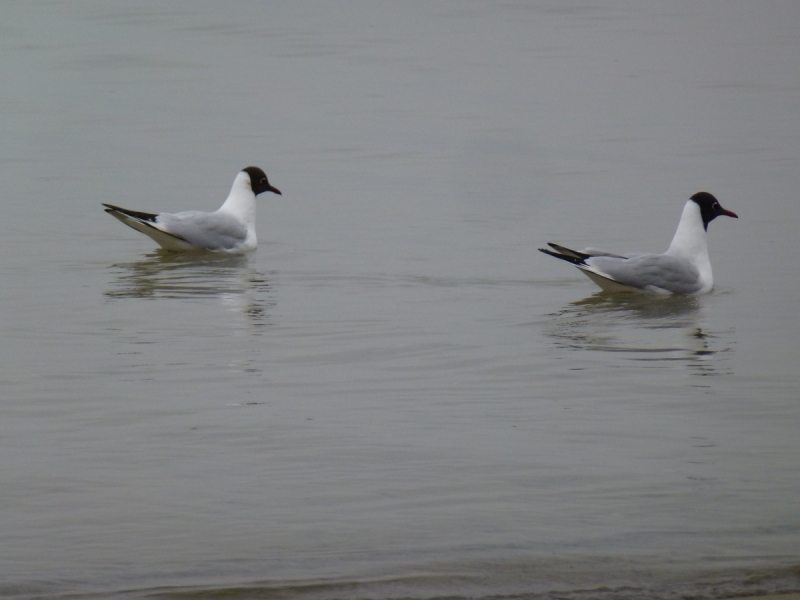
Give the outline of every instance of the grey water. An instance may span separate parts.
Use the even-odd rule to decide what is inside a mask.
[[[800,4],[792,2],[347,2],[4,2],[0,7],[0,349],[0,598],[110,597],[369,598],[495,597],[543,598],[705,598],[800,589],[800,318],[800,235]],[[548,241],[620,252],[666,250],[687,197],[708,190],[741,218],[715,220],[708,229],[715,290],[699,298],[610,297],[571,266],[536,252]],[[143,211],[214,210],[222,203],[237,172],[247,165],[261,166],[284,195],[258,197],[258,250],[245,256],[169,254],[102,212],[101,201]]]

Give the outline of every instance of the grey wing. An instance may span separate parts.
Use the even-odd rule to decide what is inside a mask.
[[[599,256],[591,258],[587,262],[589,266],[623,284],[640,289],[650,289],[655,288],[677,294],[690,294],[698,292],[701,288],[700,275],[698,270],[688,261],[668,255],[644,254],[625,259]]]
[[[158,222],[167,231],[181,237],[197,247],[213,250],[232,249],[245,240],[247,235],[247,229],[245,225],[230,215],[218,212],[211,213],[195,211],[187,211],[173,214],[163,213],[158,216]]]

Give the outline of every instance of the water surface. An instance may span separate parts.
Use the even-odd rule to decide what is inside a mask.
[[[534,598],[710,597],[799,589],[800,524],[798,295],[800,291],[797,115],[800,110],[800,4],[723,2],[661,6],[619,2],[592,5],[559,2],[323,3],[5,3],[0,35],[1,208],[0,417],[0,597],[99,597],[410,598],[516,596]],[[709,229],[716,288],[700,299],[602,296],[580,272],[535,251],[547,241],[627,252],[666,249],[687,198],[701,189],[712,192],[741,219],[717,219]],[[101,201],[145,211],[217,208],[238,170],[252,163],[263,168],[285,195],[258,199],[259,250],[246,256],[172,255],[102,213]]]

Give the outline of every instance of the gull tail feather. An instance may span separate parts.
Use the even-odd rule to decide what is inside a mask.
[[[134,211],[103,203],[106,212],[128,226],[146,235],[155,241],[162,247],[169,250],[181,251],[197,249],[198,248],[180,236],[164,231],[156,225],[156,214]]]

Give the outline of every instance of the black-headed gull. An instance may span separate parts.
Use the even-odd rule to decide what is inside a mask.
[[[663,254],[645,254],[617,255],[597,250],[576,251],[553,243],[548,244],[555,252],[542,247],[540,251],[573,264],[604,290],[613,292],[624,291],[646,291],[677,294],[701,294],[709,292],[713,285],[713,279],[707,244],[707,227],[712,220],[721,215],[738,218],[734,212],[724,209],[712,194],[698,191],[685,205],[677,230],[667,251]]]
[[[176,213],[163,213],[154,214],[130,210],[107,204],[105,211],[127,225],[149,236],[165,249],[177,251],[196,250],[206,250],[241,253],[255,249],[257,245],[255,222],[256,196],[267,191],[280,195],[281,191],[270,185],[267,176],[260,168],[251,166],[242,170],[235,178],[228,198],[216,212],[187,211]]]

